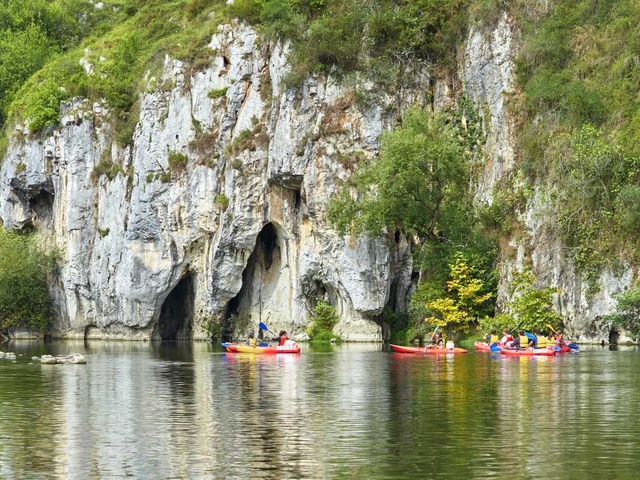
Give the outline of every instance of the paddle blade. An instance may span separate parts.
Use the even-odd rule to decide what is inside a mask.
[[[561,347],[557,346],[554,346],[553,349],[557,352],[561,352]]]
[[[265,342],[261,342],[257,345],[260,347],[268,347],[269,345],[269,343]]]
[[[573,350],[577,350],[579,349],[579,345],[578,345],[574,343],[571,343],[567,345]]]
[[[259,329],[263,331],[268,331],[268,327],[262,322],[260,322],[259,325]]]
[[[490,351],[493,352],[500,352],[501,349],[500,348],[497,344],[498,343],[492,343],[490,346]]]

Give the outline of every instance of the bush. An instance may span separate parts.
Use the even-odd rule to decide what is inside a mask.
[[[168,160],[169,169],[174,176],[179,176],[186,168],[188,161],[187,155],[174,151],[169,153]]]
[[[208,97],[212,99],[216,99],[220,98],[225,97],[228,90],[228,86],[220,89],[213,89],[208,92]]]
[[[102,175],[106,175],[110,181],[114,179],[119,173],[126,175],[122,167],[112,161],[110,156],[107,151],[106,153],[98,164],[94,168],[91,173],[91,178],[94,183],[97,183]]]
[[[311,323],[308,329],[308,332],[311,342],[328,342],[333,339],[338,337],[332,332],[334,327],[338,322],[338,318],[336,314],[336,309],[328,303],[323,300],[319,300],[314,309],[314,312],[311,318]]]
[[[226,210],[229,204],[229,199],[224,193],[220,193],[222,194],[217,195],[214,200],[215,204],[219,205],[222,209],[222,210]]]
[[[43,332],[49,328],[52,314],[52,304],[47,283],[47,275],[51,272],[54,260],[53,256],[44,254],[36,248],[35,242],[32,236],[13,233],[0,228],[0,329],[4,331],[13,327],[21,327]]]

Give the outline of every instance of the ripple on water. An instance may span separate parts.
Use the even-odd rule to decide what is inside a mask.
[[[640,366],[639,353],[593,350],[552,359],[506,358],[484,354],[437,358],[388,354],[375,345],[336,347],[332,352],[314,353],[307,346],[299,356],[226,355],[212,345],[93,343],[88,345],[67,343],[25,346],[15,364],[0,358],[0,478],[246,478],[249,474],[266,478],[405,478],[412,476],[436,478],[537,476],[543,478],[557,477],[558,468],[569,469],[574,476],[628,477],[638,472],[640,443],[634,429],[640,419],[640,382],[635,374]],[[43,366],[29,362],[31,354],[75,352],[86,355],[87,366]]]

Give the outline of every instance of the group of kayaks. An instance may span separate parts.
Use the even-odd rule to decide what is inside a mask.
[[[477,351],[488,351],[505,355],[518,356],[552,356],[558,354],[567,353],[578,350],[578,346],[574,344],[558,346],[550,346],[543,348],[512,349],[504,347],[498,344],[488,344],[483,342],[475,341],[474,346]]]
[[[577,351],[577,345],[573,348],[568,345],[548,347],[544,348],[510,349],[501,347],[497,344],[490,345],[483,342],[476,341],[474,346],[477,351],[482,351],[498,353],[509,356],[552,356],[573,351]],[[410,347],[402,346],[391,344],[390,346],[394,352],[406,354],[431,355],[454,354],[458,354],[469,353],[466,349],[453,347],[449,348],[445,347],[436,348]]]
[[[477,351],[482,351],[498,353],[509,356],[551,356],[577,350],[577,345],[574,349],[568,345],[557,347],[518,349],[512,349],[504,348],[496,344],[489,345],[487,343],[476,341],[474,345]],[[270,354],[300,354],[300,346],[297,344],[278,346],[252,346],[240,344],[228,343],[222,343],[229,353]],[[466,349],[454,347],[431,348],[402,346],[391,344],[390,346],[394,352],[406,354],[431,355],[454,354],[458,354],[469,353]]]

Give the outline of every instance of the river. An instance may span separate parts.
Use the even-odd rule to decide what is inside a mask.
[[[0,344],[0,349],[17,352],[17,360],[0,359],[0,478],[58,479],[131,478],[167,479],[196,478],[310,478],[405,479],[411,476],[422,478],[636,478],[640,469],[640,375],[640,352],[635,348],[585,348],[579,353],[547,358],[503,358],[485,353],[438,357],[420,357],[390,353],[374,343],[315,348],[304,344],[301,355],[261,356],[225,354],[219,346],[203,343],[91,342],[87,344],[70,342]],[[42,365],[31,361],[31,355],[75,353],[85,354],[87,365]]]

